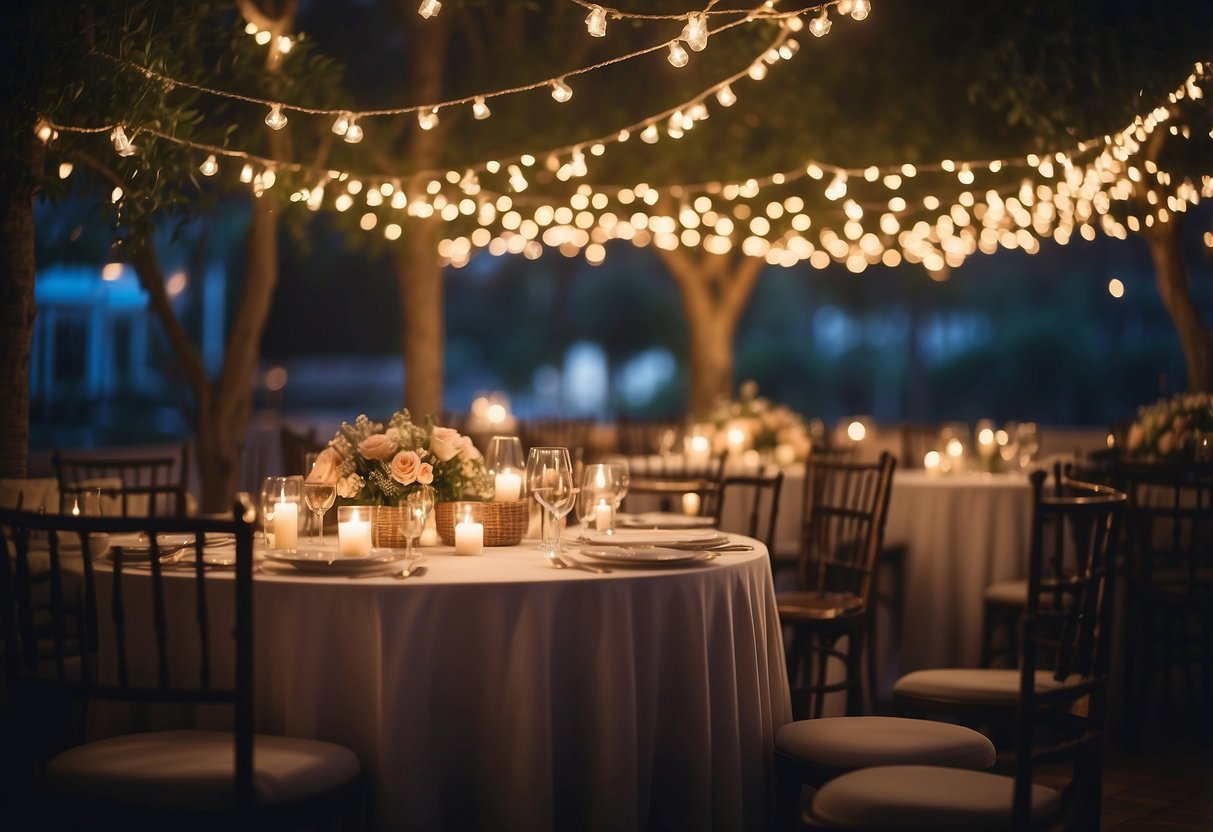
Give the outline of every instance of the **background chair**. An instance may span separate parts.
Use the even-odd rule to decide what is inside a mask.
[[[822,454],[811,454],[806,463],[802,539],[797,571],[798,589],[776,594],[781,623],[792,631],[787,653],[788,671],[793,687],[793,711],[799,715],[823,716],[826,695],[845,690],[848,716],[862,712],[861,659],[871,627],[873,576],[882,542],[895,459],[884,451],[875,463],[848,462]],[[841,661],[844,671],[842,680],[830,681],[831,659]],[[869,679],[869,689],[874,691],[875,679]]]
[[[327,447],[327,443],[317,440],[315,428],[309,428],[305,431],[298,431],[285,424],[280,429],[280,435],[283,475],[287,476],[308,474],[306,458],[309,453],[317,453]]]
[[[65,453],[56,449],[51,459],[58,481],[61,501],[78,499],[88,490],[101,488],[105,514],[161,516],[166,515],[184,516],[188,510],[189,447],[183,443],[176,454],[162,454],[154,456],[96,453]]]
[[[651,456],[628,459],[630,484],[623,505],[632,512],[637,502],[655,502],[660,511],[685,511],[693,506],[696,510],[690,513],[708,517],[716,517],[719,492],[725,469],[725,454],[709,458],[703,462],[694,461],[682,454],[672,454],[664,456]],[[683,501],[686,494],[696,494],[695,505],[688,505]]]
[[[39,790],[27,795],[47,798],[22,808],[48,828],[212,829],[230,825],[240,828],[293,828],[336,816],[358,819],[361,766],[352,751],[330,743],[253,734],[252,529],[245,521],[190,518],[115,518],[0,511],[0,630],[3,636],[6,687],[14,713],[25,731],[22,740],[43,739],[57,728],[62,747],[49,749],[24,741]],[[229,731],[178,730],[138,733],[85,742],[86,731],[62,732],[102,701],[232,709]],[[81,557],[96,535],[133,534],[186,536],[191,541],[179,568],[162,565],[156,545],[139,558],[132,550],[111,549],[113,568],[95,566],[93,557]],[[235,575],[209,570],[202,559],[206,539],[220,536],[235,538]],[[163,609],[169,598],[195,604],[197,627],[170,631],[163,624]],[[50,603],[40,615],[31,575],[41,569],[49,573]],[[154,664],[153,674],[137,674],[127,659],[138,652]],[[81,594],[83,614],[72,620],[65,615],[75,592]],[[47,703],[67,705],[68,710],[47,713]]]
[[[779,564],[776,559],[775,532],[784,473],[776,467],[765,472],[749,475],[725,475],[720,483],[718,495],[715,500],[715,527],[724,531],[737,532],[762,541],[767,546],[773,574]],[[726,508],[730,509],[730,515],[743,517],[741,526],[726,526]]]
[[[655,454],[665,455],[681,450],[681,443],[684,427],[684,421],[680,419],[632,419],[620,414],[615,423],[616,433],[615,452],[627,456],[637,456]]]
[[[1132,749],[1140,746],[1153,701],[1172,707],[1180,703],[1174,683],[1182,678],[1186,703],[1195,709],[1198,738],[1205,747],[1213,740],[1213,462],[1120,462],[1117,474],[1129,496],[1126,572],[1128,605],[1126,611],[1125,740]]]
[[[563,447],[568,448],[573,463],[591,461],[591,434],[594,424],[593,419],[571,418],[536,418],[524,420],[520,423],[520,437],[525,452],[534,447]]]
[[[1022,625],[1022,654],[1019,670],[923,671],[903,678],[919,677],[912,685],[897,684],[903,697],[914,694],[936,706],[968,707],[991,702],[1016,715],[1011,776],[931,766],[881,766],[850,772],[828,782],[815,795],[812,806],[813,819],[828,827],[847,830],[895,828],[953,830],[965,829],[1098,828],[1112,614],[1116,537],[1126,495],[1111,488],[1064,479],[1048,494],[1043,493],[1044,472],[1032,475],[1037,497],[1029,571],[1029,594]],[[1069,763],[1069,784],[1060,790],[1032,782],[1037,765],[1047,761]],[[1073,568],[1061,574],[1051,564],[1068,561]],[[1052,556],[1060,548],[1067,552],[1066,558]]]

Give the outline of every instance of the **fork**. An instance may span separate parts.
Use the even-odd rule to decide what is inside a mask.
[[[600,574],[612,572],[608,568],[565,559],[558,554],[554,548],[547,551],[547,557],[549,561],[557,569],[571,568]]]

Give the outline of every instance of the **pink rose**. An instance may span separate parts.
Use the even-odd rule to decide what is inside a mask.
[[[461,436],[458,431],[452,428],[436,426],[431,431],[430,451],[441,461],[445,462],[455,457],[461,450]]]
[[[401,451],[392,458],[390,465],[390,474],[392,478],[403,485],[407,485],[417,481],[419,472],[422,464],[417,453],[413,451]]]
[[[469,460],[475,460],[480,458],[481,454],[475,446],[471,438],[467,436],[460,436],[459,447],[459,452],[462,458]]]
[[[338,467],[341,461],[341,455],[333,448],[324,448],[319,454],[312,468],[307,477],[308,482],[338,482]]]
[[[418,469],[416,481],[421,484],[426,485],[432,484],[433,480],[433,466],[429,463],[421,463]]]
[[[391,459],[396,452],[397,444],[384,434],[375,434],[358,443],[358,450],[367,460],[384,460]]]

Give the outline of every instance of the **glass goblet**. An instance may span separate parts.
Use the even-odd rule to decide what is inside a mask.
[[[401,507],[403,511],[400,515],[400,520],[396,530],[405,539],[405,559],[413,559],[414,540],[424,532],[427,516],[434,506],[433,490],[427,486],[423,486],[408,495]]]
[[[568,449],[563,447],[532,447],[529,452],[526,471],[526,488],[544,511],[541,515],[541,549],[553,550],[559,547],[559,521],[573,508],[577,490],[574,486],[573,471]],[[550,538],[546,529],[547,514],[552,514],[553,530]]]

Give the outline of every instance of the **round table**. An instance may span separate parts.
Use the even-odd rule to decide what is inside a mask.
[[[551,568],[532,542],[459,558],[449,547],[425,547],[427,574],[403,580],[259,571],[254,578],[257,731],[338,742],[356,751],[372,784],[377,829],[764,829],[773,798],[773,733],[792,716],[767,551],[757,542],[755,550],[681,568],[617,568],[609,575]],[[129,729],[131,713],[98,714],[100,734]],[[193,616],[190,595],[170,600],[171,616]],[[131,602],[136,587],[123,585]]]

